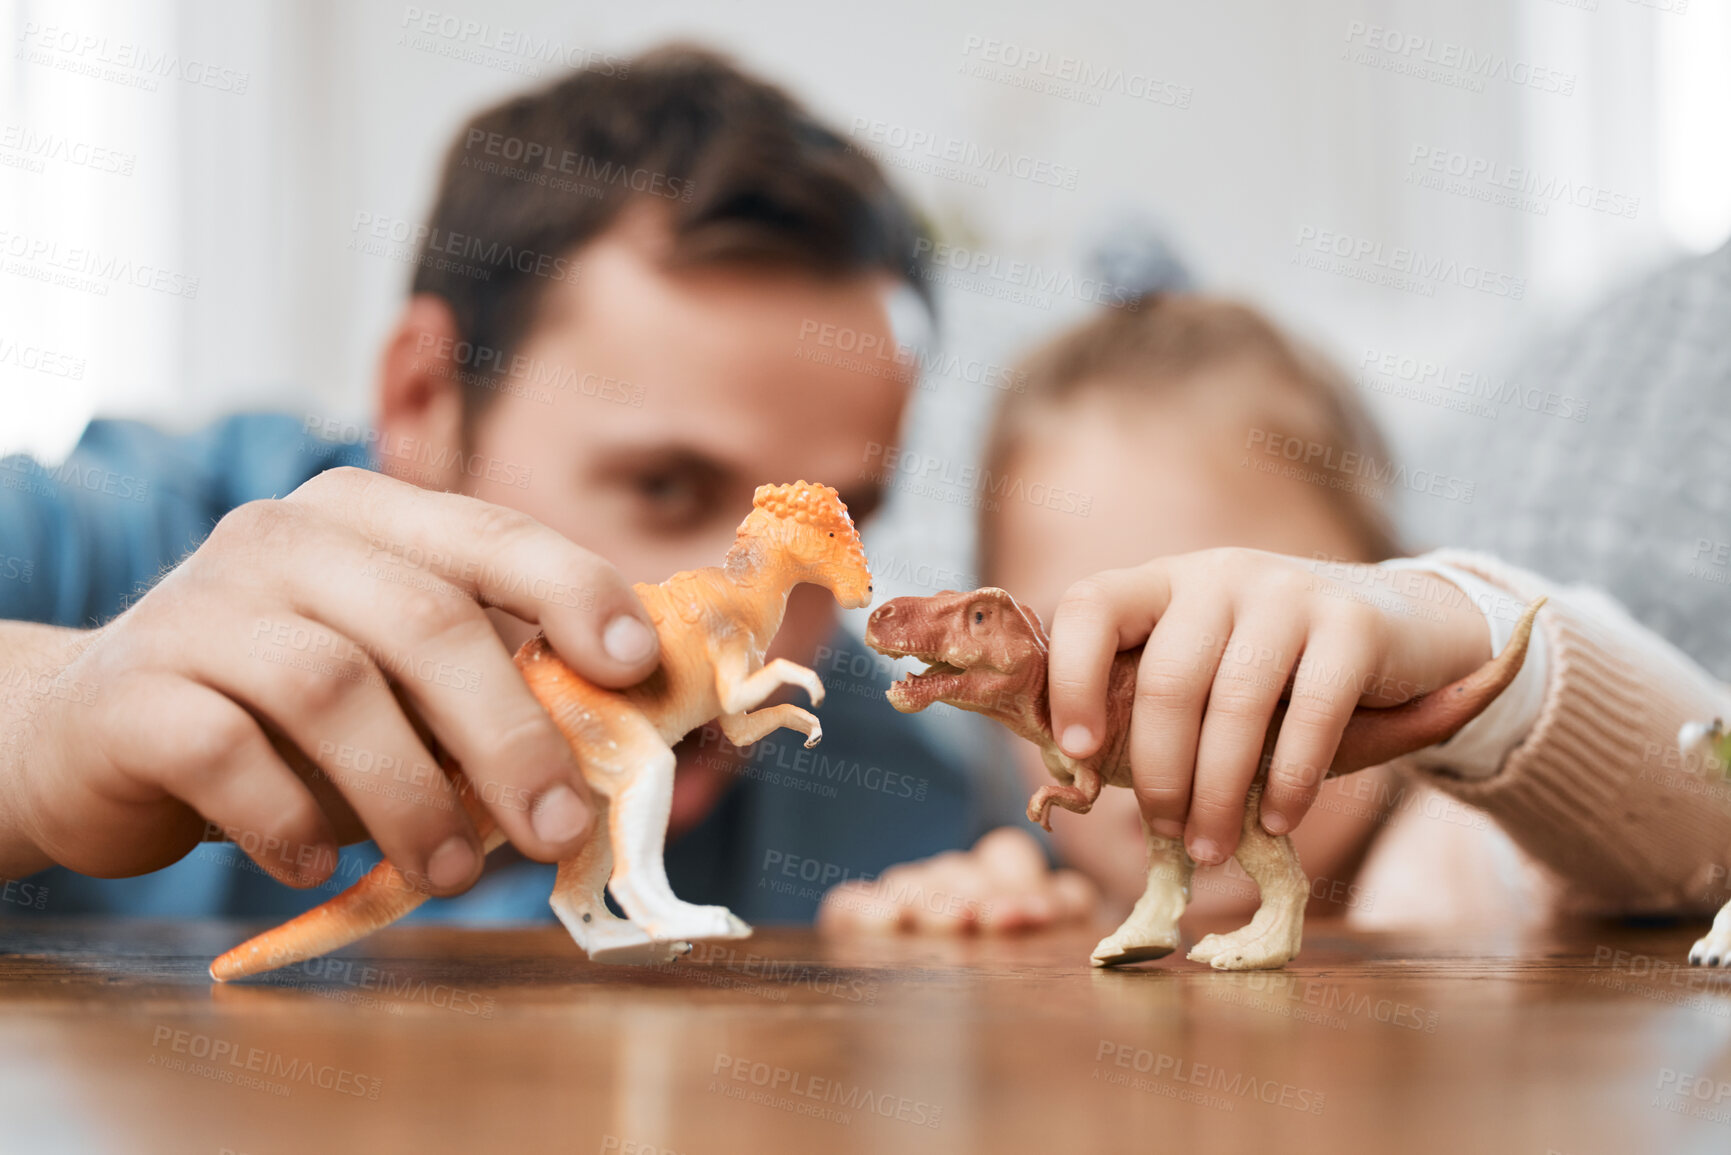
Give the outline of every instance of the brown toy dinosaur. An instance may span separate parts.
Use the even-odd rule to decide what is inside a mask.
[[[885,656],[918,658],[928,667],[892,685],[887,698],[899,712],[917,712],[937,701],[989,716],[1040,747],[1045,765],[1060,784],[1042,786],[1030,799],[1027,816],[1048,829],[1051,805],[1087,814],[1104,784],[1130,787],[1129,722],[1142,647],[1118,653],[1110,673],[1105,739],[1096,755],[1078,761],[1061,751],[1052,735],[1047,692],[1047,636],[1037,615],[1000,589],[988,587],[968,593],[948,591],[928,597],[899,597],[879,607],[869,618],[865,641]],[[1261,905],[1250,924],[1228,935],[1210,934],[1198,942],[1187,957],[1223,970],[1277,968],[1298,954],[1309,886],[1289,838],[1264,832],[1258,817],[1262,786],[1285,707],[1283,702],[1273,716],[1256,778],[1247,797],[1237,860],[1261,890]],[[1357,709],[1348,724],[1327,776],[1350,773],[1444,741],[1482,711],[1511,682],[1521,667],[1539,599],[1527,607],[1504,651],[1465,679],[1391,709]],[[1114,966],[1164,957],[1179,946],[1178,920],[1187,904],[1193,863],[1180,842],[1145,830],[1150,852],[1147,888],[1126,921],[1093,950],[1094,966]]]
[[[569,743],[598,806],[595,832],[577,856],[560,863],[550,905],[576,941],[596,962],[668,962],[697,940],[747,937],[752,929],[724,907],[688,905],[672,894],[662,858],[675,770],[674,742],[714,718],[731,744],[747,746],[782,726],[804,733],[809,748],[822,738],[818,718],[791,703],[754,709],[783,684],[801,687],[819,705],[825,693],[816,673],[782,658],[764,663],[764,653],[781,624],[790,590],[806,581],[828,588],[846,609],[867,606],[873,589],[864,549],[850,516],[833,488],[803,482],[761,487],[722,566],[678,573],[659,585],[635,585],[659,635],[661,663],[649,679],[622,691],[601,689],[574,674],[539,635],[523,645],[514,661]],[[218,982],[255,974],[336,950],[407,914],[428,897],[385,861],[329,902],[235,948],[214,961],[209,973]],[[504,841],[467,782],[447,766],[489,852]],[[605,905],[609,888],[628,917],[619,919]]]

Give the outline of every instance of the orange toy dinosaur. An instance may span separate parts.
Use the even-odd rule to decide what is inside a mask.
[[[747,937],[752,929],[724,907],[689,905],[672,894],[662,857],[676,764],[671,746],[694,728],[716,718],[729,742],[743,747],[784,726],[806,735],[806,747],[816,746],[822,733],[816,716],[790,703],[754,709],[783,684],[801,687],[818,706],[825,692],[815,672],[782,658],[765,663],[763,655],[782,622],[789,591],[804,581],[826,587],[846,609],[867,606],[873,592],[865,552],[850,516],[833,488],[803,482],[761,487],[722,566],[678,573],[661,584],[635,586],[658,631],[662,664],[646,681],[622,691],[604,690],[580,678],[554,654],[541,634],[524,644],[514,659],[530,687],[570,744],[599,809],[594,834],[577,856],[560,863],[550,905],[574,938],[595,962],[668,962],[697,940]],[[220,983],[331,952],[405,915],[427,898],[386,861],[331,901],[242,944],[214,961],[209,974]],[[469,788],[459,793],[489,852],[504,840]],[[622,920],[608,910],[603,893],[609,888],[628,917]]]

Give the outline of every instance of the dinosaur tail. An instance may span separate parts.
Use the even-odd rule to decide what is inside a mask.
[[[208,969],[212,980],[224,983],[332,952],[407,914],[427,898],[387,861],[381,861],[363,878],[331,900],[245,942],[217,958]]]
[[[1527,606],[1502,652],[1463,679],[1401,705],[1385,709],[1360,709],[1354,712],[1341,739],[1330,773],[1343,774],[1386,762],[1448,739],[1481,713],[1515,678],[1523,664],[1536,614],[1547,599],[1540,597]]]
[[[337,896],[283,924],[250,939],[217,958],[209,967],[210,978],[219,983],[246,977],[319,956],[344,947],[408,914],[430,897],[387,861],[382,861],[357,882]],[[459,787],[459,796],[483,838],[483,853],[490,852],[505,841],[504,831],[498,829],[464,782]]]

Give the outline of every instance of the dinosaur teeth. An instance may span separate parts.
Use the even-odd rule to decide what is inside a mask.
[[[926,664],[925,669],[909,677],[920,678],[943,674],[960,674],[964,672],[962,668],[950,664],[941,660],[921,658]]]

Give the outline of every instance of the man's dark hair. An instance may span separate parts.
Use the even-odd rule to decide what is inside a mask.
[[[454,313],[460,339],[475,346],[474,366],[498,368],[532,327],[540,294],[556,278],[575,275],[574,251],[615,224],[625,206],[645,202],[661,209],[671,234],[670,265],[759,264],[842,278],[881,269],[905,280],[925,298],[923,228],[871,159],[811,116],[781,89],[754,78],[713,52],[674,44],[622,62],[614,58],[476,115],[457,136],[446,159],[435,204],[420,244],[412,291],[443,297]],[[466,389],[469,412],[479,411],[485,391],[470,384]]]

